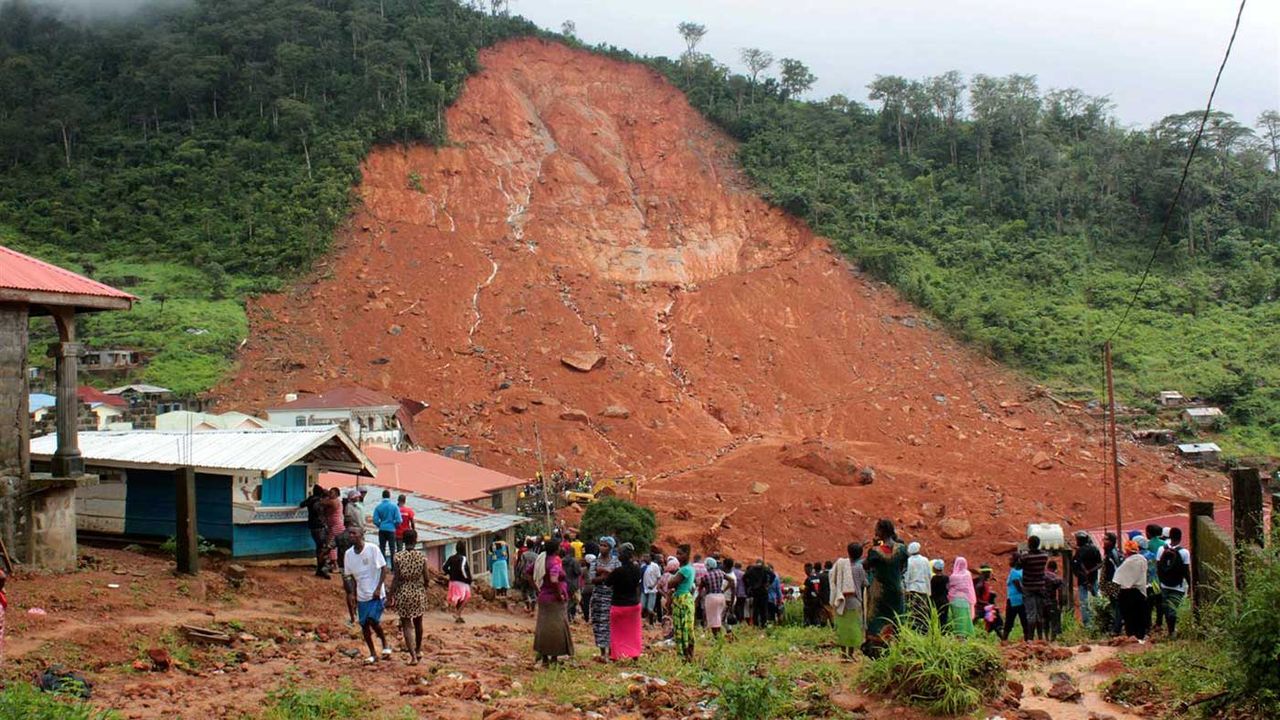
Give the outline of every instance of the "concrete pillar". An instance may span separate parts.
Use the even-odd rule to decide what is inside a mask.
[[[79,404],[77,396],[78,378],[78,359],[82,346],[76,341],[74,309],[69,308],[50,308],[59,330],[61,341],[51,349],[56,361],[56,399],[57,447],[51,461],[51,470],[54,477],[72,478],[84,474],[84,464],[78,445],[78,424]]]
[[[76,489],[75,485],[49,487],[31,496],[30,505],[31,541],[25,557],[29,563],[42,569],[57,572],[67,572],[77,569],[77,559],[75,497]]]
[[[11,556],[20,556],[26,545],[25,533],[26,525],[25,504],[19,497],[27,489],[29,466],[29,416],[27,370],[28,334],[28,309],[26,305],[6,303],[0,303],[0,410],[0,478],[0,537]]]
[[[1264,543],[1262,487],[1260,473],[1257,468],[1236,468],[1231,471],[1232,489],[1233,538],[1236,551],[1236,586],[1243,588],[1245,580],[1245,555],[1250,547],[1261,547]]]
[[[1188,537],[1184,539],[1189,546],[1192,561],[1190,570],[1191,582],[1191,594],[1193,612],[1197,618],[1205,599],[1201,575],[1200,552],[1201,548],[1199,534],[1197,530],[1199,517],[1203,516],[1212,520],[1214,516],[1214,506],[1213,502],[1197,501],[1192,501],[1189,506],[1189,518]]]

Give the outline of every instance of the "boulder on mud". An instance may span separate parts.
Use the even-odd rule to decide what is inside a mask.
[[[766,483],[760,482],[756,482],[752,484],[750,489],[751,493],[756,494],[762,494],[767,491],[769,487]]]
[[[560,413],[559,418],[564,421],[587,423],[589,420],[589,416],[585,411],[574,408],[567,408]]]
[[[618,405],[609,405],[600,413],[602,417],[617,419],[626,419],[630,417],[630,410],[624,406]]]
[[[784,465],[804,470],[827,480],[830,484],[838,486],[850,486],[861,484],[858,474],[858,467],[854,459],[840,452],[819,439],[808,439],[797,445],[784,445],[780,450],[780,462]]]
[[[594,351],[576,351],[565,354],[560,358],[561,363],[572,369],[582,372],[589,372],[604,365],[606,359],[604,355]]]
[[[1054,460],[1049,454],[1043,451],[1037,451],[1032,459],[1032,464],[1036,469],[1045,470],[1051,469],[1054,465]]]
[[[964,518],[954,518],[948,517],[939,522],[938,529],[942,538],[954,540],[968,538],[974,533],[970,522]]]
[[[1183,486],[1169,481],[1155,491],[1155,495],[1163,499],[1175,502],[1188,502],[1196,498],[1195,493]]]

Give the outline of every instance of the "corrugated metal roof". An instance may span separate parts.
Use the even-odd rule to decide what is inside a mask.
[[[457,502],[447,502],[403,492],[406,496],[406,503],[415,513],[415,526],[419,534],[419,540],[428,543],[449,542],[490,533],[496,533],[527,522],[528,518],[522,516],[506,514]],[[362,509],[368,516],[381,500],[379,490],[384,489],[380,484],[367,484],[360,487],[370,491]],[[377,543],[377,529],[369,527],[365,532],[369,542]],[[344,497],[348,490],[359,488],[342,487],[341,492]],[[385,488],[393,491],[393,497],[400,493],[394,488]]]
[[[380,468],[379,485],[397,490],[445,500],[466,502],[481,499],[502,489],[523,486],[527,480],[426,451],[401,452],[379,447],[368,447],[366,453]],[[341,478],[326,480],[325,485],[351,482]]]
[[[1195,416],[1215,416],[1223,414],[1220,408],[1214,407],[1196,407],[1194,408],[1188,408],[1184,411],[1190,415]]]
[[[23,291],[104,297],[132,301],[138,299],[132,295],[65,269],[0,245],[0,287]]]
[[[170,389],[159,386],[144,384],[133,384],[122,386],[109,389],[103,392],[110,395],[118,395],[131,390],[137,393],[144,394],[163,394],[172,392]]]
[[[1184,454],[1194,454],[1206,452],[1221,452],[1220,447],[1214,443],[1193,443],[1189,444],[1181,444],[1177,445],[1177,449]]]
[[[271,476],[303,458],[316,453],[321,461],[359,466],[363,475],[376,476],[376,468],[341,429],[335,426],[288,428],[213,430],[192,433],[181,431],[142,430],[87,432],[78,434],[80,450],[87,464],[99,464],[171,468],[191,466],[199,469],[250,472]],[[57,436],[48,435],[30,440],[30,451],[33,458],[43,460],[52,457],[57,445]]]

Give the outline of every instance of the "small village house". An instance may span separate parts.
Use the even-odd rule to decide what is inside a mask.
[[[1221,449],[1214,443],[1189,443],[1187,444],[1180,444],[1176,446],[1177,455],[1187,463],[1199,466],[1206,466],[1216,464],[1220,459]]]
[[[1157,404],[1162,407],[1176,407],[1186,403],[1186,398],[1179,391],[1166,390],[1160,392],[1156,399]]]
[[[340,471],[355,477],[374,477],[377,469],[338,426],[321,427],[223,430],[198,432],[142,430],[82,434],[81,449],[86,467],[99,476],[99,485],[82,490],[76,499],[78,529],[83,533],[140,538],[164,539],[175,535],[176,470],[194,468],[197,533],[203,538],[229,547],[234,557],[277,556],[315,552],[306,523],[306,511],[298,506],[323,471]],[[52,437],[32,439],[29,452],[34,467],[50,463],[55,445]]]
[[[156,430],[197,431],[228,429],[257,429],[277,427],[266,420],[242,413],[233,411],[219,414],[177,410],[156,416],[155,426]]]
[[[361,446],[379,445],[398,450],[414,447],[412,415],[424,406],[416,403],[404,403],[384,393],[360,387],[353,386],[336,388],[317,394],[288,394],[283,404],[267,409],[268,421],[282,427],[339,426]]]
[[[1221,419],[1226,418],[1223,412],[1220,408],[1214,407],[1193,407],[1184,409],[1180,415],[1183,421],[1189,424],[1198,427],[1211,427]]]
[[[527,480],[427,451],[398,452],[378,447],[368,447],[366,451],[371,460],[379,467],[379,485],[452,502],[459,502],[503,512],[515,512],[520,492]]]
[[[81,368],[85,371],[95,373],[124,372],[138,367],[142,362],[142,356],[137,350],[127,349],[85,349],[80,356]]]
[[[135,418],[135,424],[139,427],[154,427],[154,419],[157,415],[178,410],[187,409],[187,402],[177,397],[173,391],[167,388],[146,384],[131,384],[108,389],[104,393],[125,399],[131,413]]]

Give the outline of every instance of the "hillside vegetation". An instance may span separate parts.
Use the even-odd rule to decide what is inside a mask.
[[[1,107],[0,219],[23,250],[86,269],[151,301],[132,314],[95,318],[88,329],[94,341],[144,345],[158,353],[147,378],[191,390],[207,388],[227,366],[246,324],[234,298],[274,289],[323,253],[348,210],[360,159],[374,143],[445,140],[441,114],[475,66],[475,50],[505,37],[538,32],[526,21],[480,12],[447,0],[275,0],[267,2],[197,0],[189,5],[89,26],[58,20],[20,0],[0,3],[0,94],[14,100]],[[814,80],[800,61],[782,60],[775,68],[764,51],[745,51],[746,76],[697,51],[698,27],[686,26],[689,51],[678,59],[643,58],[682,88],[696,106],[741,142],[741,164],[770,200],[804,218],[875,274],[983,349],[1056,387],[1095,395],[1101,384],[1100,349],[1132,297],[1166,217],[1199,113],[1174,114],[1143,130],[1119,127],[1107,101],[1071,89],[1043,91],[1033,76],[878,78],[869,89],[870,106],[844,97],[799,101]],[[1115,343],[1118,388],[1133,403],[1169,387],[1223,404],[1232,412],[1225,438],[1233,452],[1280,452],[1280,240],[1278,236],[1280,115],[1260,117],[1258,130],[1215,112],[1151,273]]]

